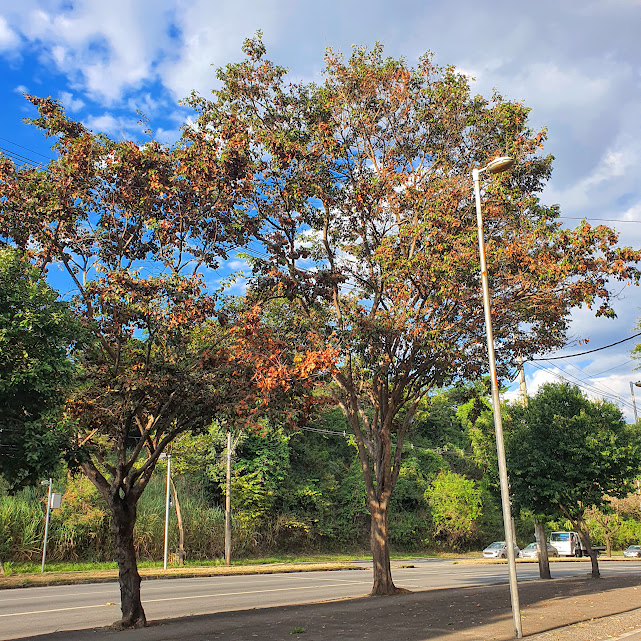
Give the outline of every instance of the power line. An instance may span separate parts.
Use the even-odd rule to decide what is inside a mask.
[[[576,357],[592,353],[606,349],[617,345],[630,340],[639,336],[641,336],[641,332],[640,332],[628,338],[612,343],[608,345],[597,348],[579,353],[570,355],[553,357],[543,358],[533,358],[529,359],[529,362],[538,361],[546,361],[557,360]]]
[[[39,152],[24,146],[6,138],[2,137],[0,137],[0,139],[13,145],[20,148],[40,156],[46,159],[51,161],[52,159],[50,157]]]
[[[613,394],[605,392],[592,384],[586,382],[586,381],[566,372],[565,373],[569,378],[555,371],[533,363],[533,366],[540,370],[550,374],[565,382],[581,387],[587,391],[605,398],[613,399],[617,402],[622,404],[629,408],[632,408],[632,403],[615,393]]]
[[[614,367],[608,368],[610,369],[603,370],[597,373],[589,375],[593,378],[594,378],[603,374],[619,368],[632,362],[633,362],[633,359],[630,359]]]
[[[589,222],[591,221],[606,222],[629,223],[641,223],[641,220],[635,220],[613,219],[591,218],[578,217],[560,216],[558,218],[561,220],[585,220]]]
[[[614,390],[603,382],[597,383],[589,383],[595,387],[599,385],[606,389],[611,391],[615,396],[619,397],[619,393]],[[568,366],[572,367],[578,371],[583,375],[587,376],[591,381],[595,378],[589,375],[582,369],[573,364],[569,363]],[[581,379],[584,380],[586,379]]]

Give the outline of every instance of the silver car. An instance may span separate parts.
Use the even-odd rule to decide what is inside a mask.
[[[519,558],[537,558],[538,555],[537,544],[536,542],[529,544],[519,552]],[[558,557],[559,555],[558,550],[548,542],[547,545],[548,557]]]
[[[624,557],[629,558],[637,558],[641,557],[641,545],[630,545],[623,553]]]
[[[482,554],[484,558],[507,558],[507,546],[505,541],[496,541],[484,549]],[[516,557],[519,553],[519,548],[514,544],[514,551]]]

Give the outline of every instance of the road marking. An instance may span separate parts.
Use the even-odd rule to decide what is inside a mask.
[[[293,587],[289,588],[279,588],[258,590],[235,592],[216,593],[203,595],[196,595],[180,597],[170,597],[158,599],[143,600],[143,604],[150,603],[169,601],[190,600],[195,599],[245,595],[246,594],[254,594],[292,591],[316,589],[323,587],[344,587],[344,583],[337,583],[335,584],[325,585],[321,586],[317,585]],[[368,580],[359,583],[368,585],[372,582]]]
[[[56,612],[60,612],[96,608],[108,607],[114,604],[95,604],[97,605],[78,606],[45,610],[25,612],[15,613],[0,614],[1,618],[20,616],[42,614],[47,614]]]
[[[40,586],[33,588],[26,588],[18,590],[9,589],[3,590],[3,605],[15,601],[25,602],[26,601],[33,601],[50,600],[53,598],[67,598],[80,596],[85,597],[88,595],[111,595],[119,593],[119,588],[116,582],[111,590],[81,591],[72,592],[67,590],[53,596],[50,594],[41,594],[24,596],[23,591],[33,589],[39,590],[44,587],[52,589],[65,588],[76,588],[79,586]],[[15,593],[15,598],[13,594],[7,595],[7,592]]]
[[[323,587],[344,587],[343,583],[334,584],[321,586],[317,585],[305,586],[300,586],[288,588],[279,588],[234,592],[227,592],[199,595],[195,595],[179,597],[171,597],[155,599],[142,599],[143,605],[151,603],[170,601],[177,601],[210,598],[236,596],[254,594],[316,589]],[[109,607],[105,604],[94,604],[96,605],[79,606],[60,608],[45,610],[14,613],[0,614],[0,618],[41,614],[98,608]],[[363,581],[362,584],[369,584],[371,581]]]

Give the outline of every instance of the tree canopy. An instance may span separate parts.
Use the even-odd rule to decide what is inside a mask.
[[[208,100],[194,96],[192,103],[206,121],[216,123],[226,114],[234,114],[234,135],[250,140],[245,157],[253,167],[252,188],[243,193],[244,208],[260,213],[256,235],[262,242],[268,258],[255,260],[250,294],[258,301],[280,297],[294,302],[316,334],[339,349],[339,366],[333,371],[334,394],[355,434],[372,516],[372,546],[375,568],[373,594],[393,593],[387,544],[387,509],[399,472],[403,440],[422,397],[431,389],[461,378],[480,377],[487,367],[471,171],[497,156],[510,155],[516,160],[514,170],[486,181],[484,198],[485,228],[499,371],[502,376],[514,369],[515,358],[562,346],[567,338],[567,323],[571,309],[582,304],[594,305],[597,314],[612,315],[609,283],[617,280],[638,281],[638,251],[619,248],[613,230],[583,223],[571,231],[560,226],[558,207],[542,205],[538,197],[551,173],[552,157],[540,154],[546,131],[533,131],[527,123],[529,109],[496,93],[489,99],[471,94],[468,79],[453,68],[437,66],[429,53],[413,68],[403,59],[384,58],[382,46],[355,48],[348,60],[329,50],[322,84],[287,84],[287,71],[268,60],[259,37],[245,43],[246,60],[219,71],[222,87]]]
[[[315,402],[310,393],[334,354],[324,345],[316,352],[306,346],[307,330],[294,328],[287,333],[274,322],[264,321],[259,306],[246,307],[205,283],[205,273],[227,258],[229,250],[245,243],[255,223],[253,213],[236,207],[244,189],[246,165],[238,155],[238,142],[230,132],[233,115],[217,125],[225,129],[225,136],[217,136],[206,126],[186,128],[183,139],[171,149],[152,140],[143,145],[127,140],[117,142],[91,132],[69,118],[54,100],[29,97],[40,115],[31,122],[55,140],[56,159],[44,170],[16,166],[0,157],[0,235],[25,253],[43,274],[52,264],[62,269],[74,290],[70,306],[88,336],[77,360],[73,391],[66,397],[65,410],[75,429],[73,454],[77,463],[100,492],[111,512],[121,591],[122,624],[128,627],[145,625],[133,539],[137,502],[148,483],[161,453],[181,432],[205,430],[215,418],[255,427],[262,417],[279,415],[284,423],[297,423]]]
[[[69,433],[61,411],[66,392],[72,376],[73,366],[69,352],[80,336],[80,328],[73,318],[67,304],[59,300],[58,295],[17,250],[0,247],[0,405],[3,414],[0,423],[0,473],[13,489],[28,483],[35,483],[44,475],[50,476],[68,442]]]
[[[641,469],[641,435],[637,427],[627,425],[620,410],[614,404],[587,399],[576,386],[561,383],[543,385],[526,406],[514,404],[509,407],[510,424],[506,446],[511,492],[518,507],[527,509],[535,514],[550,517],[562,516],[570,520],[585,542],[587,549],[591,550],[585,519],[586,510],[604,507],[612,497],[625,497],[633,488],[633,484]],[[596,554],[592,553],[594,575],[598,576]]]

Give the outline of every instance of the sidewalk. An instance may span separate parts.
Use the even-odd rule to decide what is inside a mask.
[[[507,641],[514,638],[508,585],[493,585],[481,587],[431,590],[388,597],[367,597],[304,605],[229,612],[151,622],[149,627],[138,630],[117,631],[102,629],[62,632],[32,638],[44,641],[210,641],[435,641]],[[519,584],[524,638],[534,641],[600,641],[604,640],[641,641],[641,575],[620,575],[595,580],[580,578],[527,581]]]

